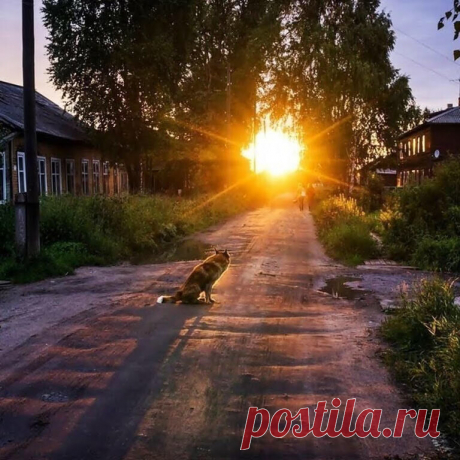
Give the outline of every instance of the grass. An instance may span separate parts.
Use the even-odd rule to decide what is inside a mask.
[[[203,195],[192,198],[165,197],[160,195],[143,196],[106,197],[102,196],[84,197],[63,196],[59,197],[47,197],[41,201],[41,237],[42,251],[38,259],[27,261],[19,261],[14,252],[14,209],[10,206],[0,206],[0,228],[2,232],[2,240],[0,244],[0,278],[17,282],[32,282],[48,277],[70,274],[78,267],[84,265],[103,265],[112,264],[122,260],[133,260],[143,255],[159,253],[164,245],[182,237],[204,229],[220,222],[236,214],[257,206],[258,202],[256,192],[246,187],[240,187],[215,198]]]
[[[376,256],[378,252],[377,244],[375,240],[371,235],[371,231],[375,226],[375,217],[370,218],[366,216],[363,210],[357,203],[355,199],[347,198],[342,195],[337,195],[329,198],[320,203],[313,212],[318,229],[320,239],[329,255],[347,265],[354,266],[361,264],[366,260]]]
[[[415,287],[413,296],[403,295],[402,308],[384,322],[381,327],[382,335],[393,347],[385,353],[385,360],[399,381],[409,385],[414,402],[421,408],[441,410],[441,431],[458,441],[460,437],[460,310],[454,302],[455,298],[452,283],[439,279],[423,280]]]

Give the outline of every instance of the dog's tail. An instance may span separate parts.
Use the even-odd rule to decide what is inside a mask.
[[[176,297],[174,296],[161,296],[157,298],[157,303],[161,304],[162,303],[176,303],[177,301]]]
[[[158,297],[157,302],[158,303],[173,303],[173,304],[181,300],[182,294],[182,290],[180,290],[173,296],[162,296]]]

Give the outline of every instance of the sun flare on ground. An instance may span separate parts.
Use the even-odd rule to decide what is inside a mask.
[[[251,169],[259,173],[266,171],[275,176],[286,174],[297,170],[300,162],[301,146],[297,140],[280,131],[269,129],[266,132],[262,131],[256,135],[255,149],[253,143],[246,149],[242,152],[243,156],[251,160]]]

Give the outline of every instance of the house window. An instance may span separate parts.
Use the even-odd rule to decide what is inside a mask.
[[[411,143],[409,140],[407,144],[408,148],[408,154],[410,157],[411,153]]]
[[[114,194],[116,194],[116,196],[119,192],[118,175],[118,166],[116,163],[113,169],[113,184]]]
[[[404,156],[403,145],[401,142],[399,145],[400,155],[400,159],[403,159]]]
[[[426,152],[426,137],[424,134],[422,137],[422,152]]]
[[[89,189],[88,174],[89,164],[88,160],[82,160],[81,166],[82,182],[82,194],[84,195],[88,195],[89,193]]]
[[[41,196],[45,196],[47,193],[47,187],[46,166],[46,158],[42,156],[38,157],[38,165],[39,187],[39,191]]]
[[[109,162],[107,161],[106,160],[103,164],[103,190],[104,194],[109,194]]]
[[[0,203],[2,203],[6,201],[6,157],[5,152],[0,152]]]
[[[51,161],[51,176],[52,194],[55,195],[60,195],[62,192],[62,187],[61,164],[61,160],[59,159],[52,158]]]
[[[25,156],[24,152],[18,152],[17,155],[17,163],[18,185],[18,192],[21,193],[25,193],[26,191],[26,175]]]
[[[417,139],[417,153],[420,153],[421,143],[421,139],[419,136]]]
[[[67,193],[74,194],[75,192],[75,161],[70,159],[71,160],[67,159],[66,162],[66,175]]]
[[[126,172],[122,171],[120,175],[121,177],[121,191],[124,192],[128,192],[128,176]]]
[[[412,142],[412,153],[415,154],[416,154],[416,139],[414,138]]]
[[[100,192],[100,164],[99,160],[93,160],[93,193],[95,193],[95,194]]]

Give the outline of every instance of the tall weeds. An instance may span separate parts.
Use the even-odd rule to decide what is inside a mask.
[[[459,439],[460,435],[460,310],[456,304],[452,283],[439,279],[423,281],[415,287],[413,294],[404,294],[402,298],[402,308],[382,324],[381,332],[394,348],[385,353],[385,359],[400,381],[409,384],[414,400],[420,408],[441,409],[441,419],[445,432]]]
[[[348,198],[343,195],[336,195],[320,203],[313,212],[318,229],[320,238],[324,245],[328,254],[349,265],[357,265],[368,259],[373,257],[378,253],[376,242],[372,237],[370,231],[372,224],[371,220],[365,214],[362,208],[358,205],[356,200],[352,198]]]
[[[128,260],[139,255],[153,254],[157,251],[161,251],[161,247],[177,238],[201,230],[258,204],[256,197],[247,187],[228,192],[215,199],[210,195],[191,198],[168,197],[159,195],[110,197],[101,196],[83,197],[65,196],[44,198],[41,203],[41,241],[43,249],[39,259],[25,263],[17,262],[14,252],[14,209],[9,206],[0,206],[0,229],[3,233],[0,248],[0,277],[17,281],[31,281],[49,276],[70,273],[75,267],[86,264],[110,264],[120,260]]]

